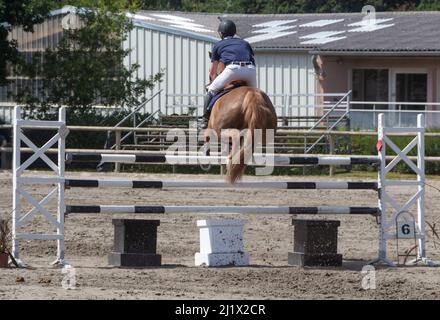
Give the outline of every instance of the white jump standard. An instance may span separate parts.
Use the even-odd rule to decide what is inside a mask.
[[[392,214],[382,214],[380,218],[379,239],[379,257],[375,262],[383,262],[389,265],[395,265],[387,256],[387,241],[397,239],[396,220],[398,216],[403,215],[408,221],[415,220],[415,237],[418,241],[416,262],[420,261],[425,264],[433,266],[437,264],[426,257],[425,242],[425,163],[424,159],[425,151],[424,137],[425,127],[425,120],[422,113],[417,116],[417,128],[391,128],[385,127],[385,119],[384,114],[379,114],[378,119],[378,150],[380,161],[380,169],[378,172],[379,192],[380,196],[379,206],[382,212]],[[387,186],[413,186],[417,185],[417,191],[402,207],[387,191]],[[416,181],[399,181],[388,179],[389,174],[395,166],[401,162],[405,163],[416,177]],[[389,135],[395,133],[402,133],[402,132],[415,134],[415,138],[402,150],[390,139]],[[394,159],[388,163],[386,161],[386,152],[388,146],[396,155]],[[408,156],[408,152],[417,147],[417,161],[415,164]],[[408,211],[415,206],[417,213],[416,219]],[[391,206],[391,210],[387,208]]]
[[[379,157],[275,156],[268,155],[267,158],[254,155],[255,165],[260,165],[262,158],[281,166],[297,165],[354,165],[358,164],[377,165],[379,171],[377,182],[287,182],[273,181],[245,182],[226,186],[224,182],[208,181],[171,181],[151,180],[70,179],[65,176],[65,163],[78,161],[144,163],[166,163],[180,161],[198,164],[200,160],[219,159],[223,162],[227,157],[174,156],[162,155],[74,154],[65,155],[65,140],[68,133],[65,122],[65,109],[61,107],[58,121],[21,120],[21,107],[16,107],[14,113],[13,130],[14,134],[13,157],[13,197],[12,226],[13,256],[20,263],[19,240],[57,240],[57,263],[65,264],[64,228],[65,224],[64,218],[66,214],[109,213],[145,213],[162,214],[185,213],[230,214],[342,214],[379,216],[378,240],[379,245],[377,262],[394,265],[387,255],[387,245],[391,239],[395,241],[398,234],[396,226],[398,215],[415,221],[414,233],[418,239],[417,260],[427,264],[432,262],[426,258],[425,241],[424,196],[425,186],[424,163],[424,122],[423,115],[418,115],[418,126],[414,128],[385,128],[384,123],[384,116],[380,114],[378,123]],[[113,205],[65,205],[65,189],[73,187],[183,188],[239,188],[310,189],[340,189],[379,190],[378,207],[321,206],[316,207],[268,206],[201,206]],[[40,128],[58,130],[50,140],[39,148],[23,134],[22,128]],[[417,185],[417,192],[401,207],[388,191],[388,187]],[[416,181],[389,180],[388,175],[393,168],[403,160],[416,176]],[[40,202],[33,198],[23,187],[30,184],[56,185]],[[52,176],[23,175],[28,167],[39,158],[44,161],[53,172]],[[37,214],[41,214],[53,228],[55,232],[47,233],[39,232],[33,227],[34,232],[29,232],[28,222]],[[389,136],[395,133],[410,133],[416,136],[402,151],[393,143]],[[21,164],[21,144],[25,144],[35,152]],[[58,149],[58,162],[54,163],[45,153],[56,144]],[[51,212],[44,207],[54,198],[58,199],[56,212]],[[388,145],[397,155],[387,164],[385,150]],[[21,197],[34,207],[29,212],[22,212]],[[413,162],[406,154],[417,146],[417,163]],[[410,209],[415,209],[417,216],[413,219]]]
[[[65,140],[69,132],[66,126],[66,111],[64,107],[59,109],[59,121],[21,120],[21,107],[15,107],[14,111],[13,126],[13,199],[12,222],[12,254],[19,265],[23,265],[19,253],[19,240],[57,240],[57,258],[53,264],[65,264],[64,227],[65,206],[64,202],[65,150]],[[55,188],[45,197],[39,202],[29,194],[24,188],[27,179],[33,178],[38,179],[41,183],[48,184],[55,184]],[[49,141],[39,148],[23,133],[23,128],[52,128],[57,131]],[[49,224],[55,228],[56,233],[34,233],[23,231],[22,227],[38,213],[41,214]],[[27,168],[39,158],[44,161],[56,176],[46,177],[21,177]],[[35,152],[26,161],[21,164],[21,154],[20,150],[23,142]],[[58,163],[56,164],[44,153],[57,143],[58,153]],[[57,210],[55,215],[43,207],[53,198],[57,198]],[[21,211],[21,196],[27,200],[34,208],[23,215]]]

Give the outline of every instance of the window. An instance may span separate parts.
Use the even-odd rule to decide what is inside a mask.
[[[389,73],[388,69],[353,69],[352,76],[352,95],[353,101],[382,101],[380,102],[388,101],[389,93]],[[352,107],[359,109],[368,109],[372,108],[372,105],[355,105]],[[388,107],[384,104],[383,108],[387,109]]]
[[[427,101],[427,73],[396,73],[396,102],[414,102],[418,103]],[[422,105],[406,105],[402,106],[402,110],[424,110],[426,106]]]

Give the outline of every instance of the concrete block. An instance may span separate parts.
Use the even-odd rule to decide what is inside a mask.
[[[294,226],[294,245],[293,252],[288,253],[288,265],[307,266],[342,266],[342,255],[337,253],[338,228],[340,225],[340,221],[322,220],[311,220],[293,219],[292,223]]]
[[[124,267],[161,266],[161,255],[156,253],[157,247],[157,228],[160,224],[159,220],[120,219],[113,219],[112,222],[114,226],[114,246],[113,251],[109,254],[108,259],[110,265]]]
[[[199,227],[200,239],[200,252],[196,253],[195,258],[195,265],[198,266],[202,265],[211,266],[226,266],[233,265],[240,266],[249,265],[249,255],[244,252],[243,237],[244,220],[225,219],[219,220],[197,220],[197,226]]]

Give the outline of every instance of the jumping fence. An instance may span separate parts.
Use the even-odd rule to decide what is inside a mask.
[[[20,240],[57,240],[57,257],[55,263],[66,264],[65,255],[65,214],[145,213],[154,214],[192,213],[221,214],[319,214],[337,214],[370,215],[376,216],[379,220],[378,237],[378,257],[371,263],[384,263],[392,266],[396,264],[388,257],[387,248],[389,241],[398,239],[400,233],[397,218],[404,218],[406,225],[418,241],[416,260],[429,265],[434,264],[426,257],[425,240],[425,205],[424,138],[424,122],[423,115],[419,115],[417,128],[395,128],[385,127],[383,113],[378,117],[378,157],[369,158],[352,156],[348,157],[281,157],[278,164],[284,166],[309,164],[324,165],[368,164],[377,166],[378,172],[377,182],[370,183],[348,182],[340,183],[330,182],[302,183],[297,181],[278,183],[263,181],[255,183],[239,183],[228,188],[255,188],[320,189],[324,188],[337,189],[369,189],[378,191],[377,207],[321,206],[317,207],[267,206],[161,206],[145,204],[139,205],[93,205],[65,204],[66,187],[187,188],[197,188],[208,185],[213,188],[226,187],[223,183],[217,182],[179,181],[151,181],[92,179],[73,179],[66,177],[65,168],[66,161],[92,161],[135,162],[139,160],[150,163],[175,161],[167,155],[150,155],[86,154],[66,153],[65,140],[69,132],[66,126],[65,108],[60,108],[58,121],[21,120],[21,108],[15,107],[13,129],[14,134],[13,151],[13,247],[12,254],[20,264]],[[40,149],[22,132],[23,128],[40,128],[57,131]],[[57,232],[51,233],[31,232],[23,230],[31,219],[40,213]],[[397,187],[417,186],[417,190],[402,207],[389,192],[389,187]],[[412,170],[416,180],[393,180],[388,176],[399,162],[405,162]],[[34,176],[24,174],[30,165],[39,158],[44,161],[53,172],[53,176]],[[49,185],[55,186],[40,202],[24,189],[28,184]],[[414,134],[414,139],[401,151],[389,137],[394,134]],[[33,151],[33,155],[22,163],[21,158],[22,143]],[[53,162],[45,153],[56,145],[58,155],[57,163]],[[57,212],[50,212],[44,206],[54,198],[57,202]],[[25,213],[21,208],[22,197],[34,207]],[[408,152],[417,147],[418,154],[415,163],[408,156]],[[386,148],[393,150],[395,156],[387,163]],[[187,159],[199,163],[200,157],[194,156]],[[410,212],[411,208],[416,211],[416,218]],[[274,155],[265,155],[268,159]],[[278,163],[271,158],[272,163]]]

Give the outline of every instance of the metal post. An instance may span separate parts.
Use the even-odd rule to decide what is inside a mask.
[[[345,122],[345,130],[347,131],[351,131],[351,97],[352,91],[350,91],[350,93],[347,97],[347,109],[346,107],[347,116]],[[346,153],[348,154],[352,154],[352,138],[351,136],[347,136],[346,144],[347,143],[346,149]],[[349,166],[347,172],[351,172],[352,170],[352,166]]]
[[[117,130],[119,131],[115,131],[115,148],[116,150],[120,150],[121,148],[121,131]],[[120,163],[115,163],[115,172],[120,172]]]
[[[400,103],[398,106],[398,117],[399,121],[398,119],[399,123],[398,126],[401,127],[402,127],[402,106]]]
[[[373,126],[376,127],[376,104],[373,104]],[[377,126],[378,128],[378,125]]]
[[[65,139],[69,131],[61,132],[68,129],[65,126],[60,128],[60,136],[58,140],[58,176],[60,180],[58,184],[58,198],[57,219],[59,223],[59,227],[57,227],[57,235],[62,236],[57,241],[57,260],[52,264],[64,264],[65,254],[64,229],[65,205],[65,183],[60,179],[64,179],[65,175]],[[59,121],[66,123],[66,108],[62,106],[59,110]]]
[[[386,178],[385,174],[386,160],[386,147],[383,142],[382,148],[378,152],[378,156],[380,160],[380,167],[378,173],[378,183],[379,193],[378,206],[381,210],[379,230],[379,240],[378,259],[379,261],[387,259],[386,246],[385,229],[387,212],[386,211],[386,202],[381,200],[384,199],[385,193],[385,182]],[[384,129],[385,123],[384,114],[382,113],[378,115],[378,141],[383,141],[384,135]]]
[[[136,118],[137,113],[136,111],[133,115],[133,129],[135,129],[137,127]],[[136,131],[133,131],[134,142],[136,145]],[[119,132],[119,146],[120,144],[120,138],[121,134]]]
[[[14,108],[13,121],[13,166],[12,170],[13,174],[13,200],[12,223],[12,253],[15,260],[19,261],[19,241],[17,237],[18,232],[20,227],[19,225],[19,221],[21,213],[20,206],[20,196],[18,190],[20,187],[18,180],[18,169],[21,163],[21,155],[20,151],[21,143],[21,137],[20,139],[21,130],[18,123],[21,119],[21,109],[18,105]]]
[[[417,221],[419,230],[418,253],[418,259],[426,259],[425,240],[425,179],[425,166],[424,157],[425,153],[424,136],[424,130],[423,130],[425,122],[424,115],[420,113],[417,117],[417,126],[420,130],[417,134],[418,143],[417,158],[417,167],[419,168],[419,172],[417,174],[417,181],[419,182],[418,189],[420,195],[417,201],[417,209],[418,217]]]
[[[334,155],[335,153],[335,139],[333,135],[331,134],[328,135],[329,147],[329,153],[330,155]],[[336,166],[330,165],[329,172],[330,176],[333,176],[335,172],[335,167]]]

